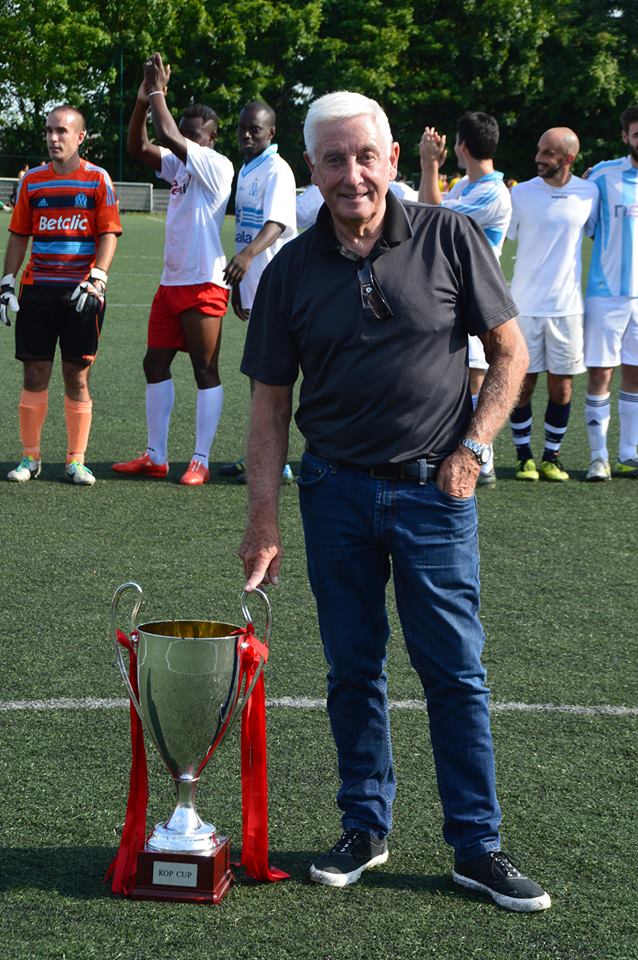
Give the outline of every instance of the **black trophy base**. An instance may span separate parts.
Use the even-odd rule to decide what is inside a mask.
[[[138,854],[136,880],[130,895],[134,899],[220,904],[234,880],[230,867],[230,845],[227,837],[220,837],[220,846],[212,855],[199,855],[143,851]]]

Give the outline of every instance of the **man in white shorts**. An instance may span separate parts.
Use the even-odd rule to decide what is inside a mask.
[[[620,431],[618,456],[614,469],[615,475],[638,478],[638,105],[626,109],[621,116],[622,138],[629,149],[629,156],[597,164],[589,174],[589,181],[599,189],[601,197],[585,301],[585,363],[589,371],[585,412],[591,459],[586,478],[592,482],[611,479],[607,438],[610,415],[610,389],[614,368],[621,365],[621,379],[618,404]]]
[[[282,246],[297,235],[296,222],[296,186],[293,172],[288,164],[278,153],[278,146],[274,142],[276,117],[273,109],[266,102],[257,100],[247,103],[240,112],[237,130],[239,146],[244,158],[244,163],[239,172],[235,194],[236,252],[226,267],[224,275],[231,288],[231,302],[235,313],[243,322],[248,320],[262,272]],[[244,457],[219,468],[222,475],[235,477],[240,482],[246,482]],[[294,480],[290,466],[285,464],[283,476],[284,483]]]
[[[468,111],[459,118],[454,149],[459,167],[467,172],[445,193],[441,193],[439,168],[446,160],[446,137],[432,127],[425,128],[420,144],[420,154],[422,175],[418,199],[424,203],[446,206],[470,217],[481,226],[497,258],[500,258],[511,215],[511,200],[501,172],[495,170],[493,160],[499,140],[499,127],[495,118],[485,113]],[[482,344],[478,337],[470,336],[468,340],[468,360],[473,408],[475,409],[488,366]],[[492,446],[488,462],[481,467],[477,483],[481,485],[492,484],[496,481]]]
[[[563,482],[570,478],[557,457],[567,429],[571,403],[573,375],[583,373],[583,303],[581,287],[583,232],[593,233],[598,209],[598,195],[592,184],[572,174],[571,168],[579,151],[579,142],[575,133],[567,127],[555,127],[545,132],[539,140],[535,161],[539,175],[512,188],[512,217],[508,237],[519,240],[511,290],[520,312],[518,320],[528,347],[530,362],[517,405],[510,414],[510,421],[517,457],[516,480]],[[548,400],[544,425],[544,448],[540,469],[536,466],[531,447],[532,421],[532,397],[539,373],[547,373]]]
[[[144,369],[147,381],[146,394],[147,444],[145,452],[135,459],[112,464],[117,474],[161,479],[168,475],[168,432],[174,397],[171,363],[180,350],[189,353],[197,388],[195,444],[192,460],[179,482],[186,486],[200,486],[209,481],[209,454],[222,412],[223,394],[218,368],[222,318],[227,308],[229,292],[222,275],[226,262],[221,242],[221,229],[232,187],[233,164],[214,149],[217,133],[217,114],[209,107],[194,104],[183,112],[178,128],[166,104],[165,95],[170,73],[158,53],[144,64],[145,79],[140,87],[128,130],[128,150],[134,157],[155,170],[158,176],[172,184],[167,215],[163,273],[150,312]],[[162,146],[151,144],[145,127],[149,105],[157,138]]]

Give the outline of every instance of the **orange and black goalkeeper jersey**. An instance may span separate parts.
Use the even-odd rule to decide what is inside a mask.
[[[122,233],[115,192],[109,174],[102,168],[81,159],[79,167],[70,174],[56,174],[51,163],[29,170],[21,180],[16,203],[8,228],[14,234],[32,237],[31,256],[22,276],[22,284],[74,285],[86,278],[95,261],[96,242],[101,234],[112,233],[118,236]]]

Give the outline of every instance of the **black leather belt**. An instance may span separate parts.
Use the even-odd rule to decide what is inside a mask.
[[[409,461],[384,463],[372,465],[363,465],[343,460],[338,460],[323,453],[313,446],[308,444],[306,448],[309,453],[341,467],[357,472],[366,474],[376,479],[387,480],[398,480],[409,481],[423,484],[436,478],[440,463],[432,463],[423,458]]]

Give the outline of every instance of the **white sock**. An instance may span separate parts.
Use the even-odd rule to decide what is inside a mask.
[[[618,406],[620,425],[619,460],[624,461],[636,458],[638,442],[638,393],[631,393],[622,389],[619,393]]]
[[[147,384],[146,395],[147,434],[148,442],[146,451],[153,463],[163,464],[168,462],[168,453],[167,449],[170,418],[174,401],[174,384],[172,378],[158,383]]]
[[[196,431],[195,450],[193,458],[199,461],[207,468],[209,455],[222,412],[224,395],[223,385],[211,388],[198,390],[196,408]]]
[[[587,432],[591,453],[591,459],[610,459],[607,447],[607,436],[610,419],[610,393],[595,396],[587,393],[585,399],[585,416]]]

